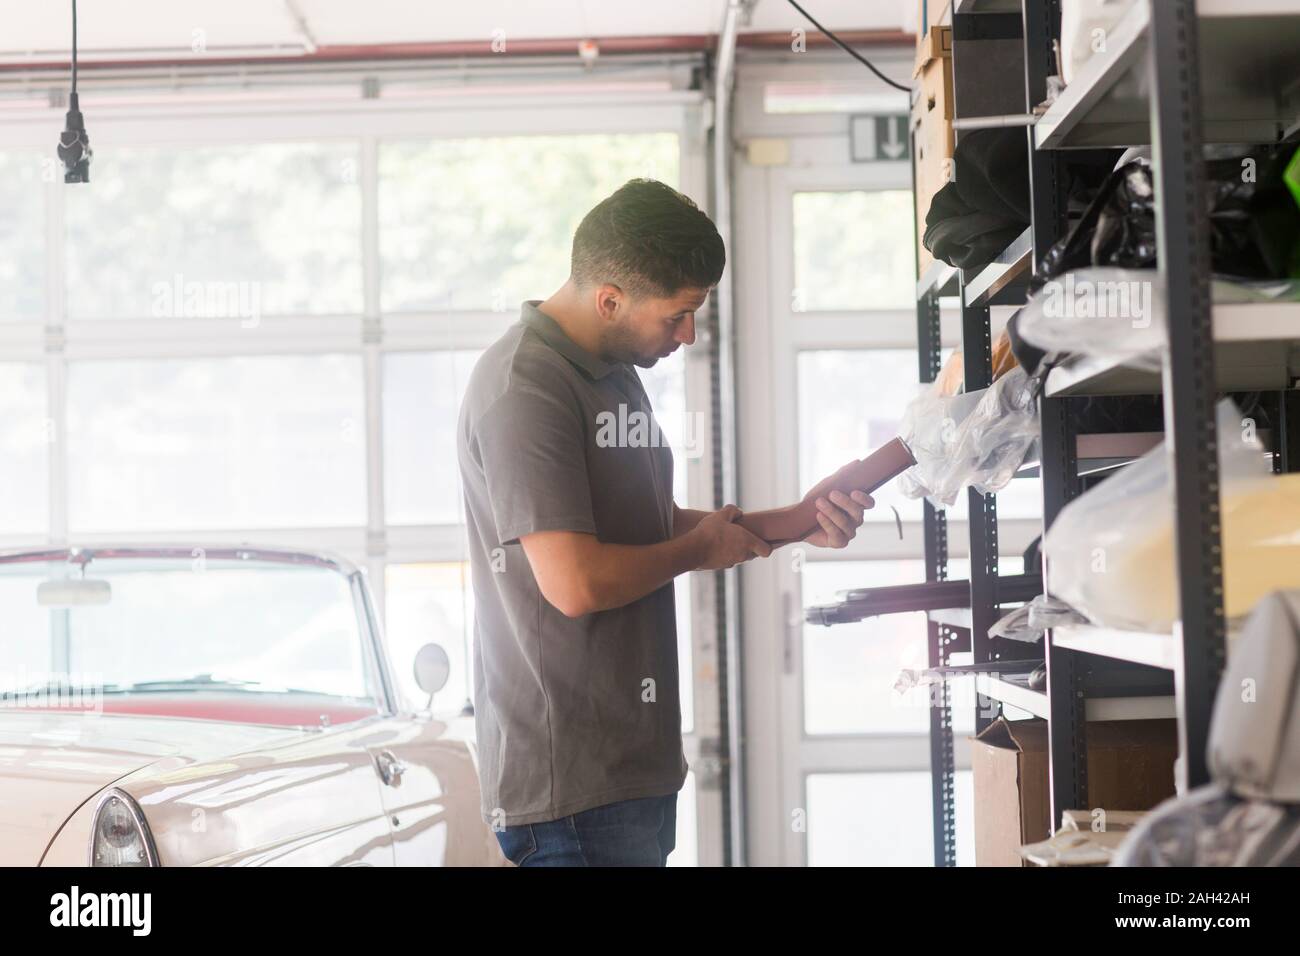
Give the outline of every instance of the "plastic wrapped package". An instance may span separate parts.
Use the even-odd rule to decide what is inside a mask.
[[[1075,610],[1063,602],[1044,595],[1039,595],[1032,600],[1006,614],[989,628],[989,637],[1001,637],[1031,643],[1040,639],[1046,629],[1073,624],[1086,623],[1086,619]]]
[[[1067,84],[1073,81],[1075,75],[1097,51],[1099,38],[1103,39],[1122,19],[1134,4],[1134,0],[1062,0],[1060,5],[1061,15],[1060,45],[1062,53],[1061,62],[1062,78]]]
[[[1164,285],[1155,271],[1101,267],[1077,270],[1047,282],[1018,313],[1016,324],[1017,335],[1048,354],[1079,353],[1116,360],[1129,365],[1157,371],[1161,368],[1161,353],[1166,341]]]
[[[1053,594],[1103,626],[1168,632],[1177,616],[1172,518],[1173,508],[1167,453],[1163,444],[1067,505],[1044,537],[1043,551],[1049,563]],[[1262,448],[1249,436],[1235,405],[1227,398],[1219,403],[1217,414],[1226,615],[1233,619],[1249,613],[1260,597],[1272,591],[1300,586],[1300,475],[1272,475]]]
[[[1047,281],[1015,316],[1015,334],[1024,342],[1054,356],[1076,353],[1119,361],[1133,367],[1159,371],[1166,342],[1167,314],[1164,285],[1154,270],[1098,267],[1076,270]],[[1292,280],[1262,280],[1246,282],[1214,280],[1212,290],[1215,303],[1300,301],[1300,284]]]
[[[1154,866],[1300,866],[1300,806],[1237,798],[1226,786],[1212,784],[1192,791],[1185,796],[1165,801],[1143,818],[1120,845],[1112,865],[1133,867]]]
[[[1161,804],[1137,826],[1121,847],[1115,865],[1144,866],[1300,866],[1300,590],[1270,594],[1252,613],[1232,649],[1217,692],[1207,748],[1212,784]]]
[[[989,388],[976,393],[945,397],[932,388],[922,393],[906,409],[899,431],[918,463],[899,478],[899,488],[910,498],[926,497],[938,507],[951,507],[962,489],[969,486],[983,493],[996,493],[1008,484],[1039,436],[1037,409],[1031,381],[1023,370],[1015,367]]]

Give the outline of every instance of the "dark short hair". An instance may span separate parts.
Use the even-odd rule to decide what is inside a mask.
[[[589,211],[574,234],[571,261],[571,276],[580,287],[611,282],[636,295],[672,296],[684,288],[706,288],[717,284],[726,262],[723,242],[711,220],[691,199],[661,182],[649,179],[632,179]]]

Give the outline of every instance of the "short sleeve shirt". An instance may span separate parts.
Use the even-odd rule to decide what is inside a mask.
[[[575,618],[565,616],[543,598],[519,540],[532,532],[565,530],[593,535],[606,544],[649,545],[667,540],[672,534],[673,459],[636,370],[630,365],[604,361],[581,348],[532,300],[523,304],[521,319],[481,355],[470,378],[458,422],[458,458],[464,492],[475,608],[474,695],[482,813],[485,821],[504,826],[543,822],[621,800],[670,794],[680,789],[688,771],[682,747],[674,593],[671,582],[628,605]]]

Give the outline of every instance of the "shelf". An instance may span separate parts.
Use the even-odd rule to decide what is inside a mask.
[[[1027,229],[1014,240],[988,265],[967,282],[964,289],[965,301],[968,306],[998,303],[1014,287],[1020,293],[1013,298],[1023,303],[1023,282],[1017,281],[1028,278],[1032,256],[1032,229]]]
[[[826,626],[859,621],[866,618],[920,611],[949,611],[970,607],[970,584],[968,580],[946,580],[913,584],[844,590],[839,592],[840,600],[831,604],[805,607],[804,612],[805,623]],[[1039,573],[997,576],[994,585],[996,606],[1025,603],[1042,592],[1042,579]]]
[[[1076,450],[1077,472],[1079,476],[1090,475],[1120,467],[1146,454],[1156,447],[1164,438],[1164,432],[1127,432],[1113,433],[1080,434],[1076,436]],[[1029,460],[1016,472],[1016,477],[1036,477],[1040,475],[1040,461]]]
[[[953,14],[1006,13],[1021,13],[1021,0],[953,0]]]
[[[1062,648],[1169,670],[1173,669],[1181,641],[1173,634],[1123,630],[1082,625],[1080,626],[1053,628],[1051,640],[1054,646]]]
[[[1205,142],[1275,142],[1300,116],[1300,19],[1291,0],[1200,0],[1198,5],[1203,127]],[[1150,144],[1150,105],[1146,69],[1150,12],[1146,0],[1139,0],[1106,36],[1106,51],[1095,54],[1077,69],[1073,80],[1038,120],[1034,134],[1038,149],[1083,148]]]
[[[1085,700],[1086,720],[1093,721],[1135,720],[1148,719],[1171,719],[1176,717],[1175,698],[1169,695],[1126,697],[1092,697]],[[1008,675],[998,676],[981,674],[976,677],[975,687],[978,693],[1045,719],[1049,718],[1048,696],[1045,692],[1029,688],[1027,675]]]
[[[918,301],[931,292],[940,297],[950,297],[958,294],[958,270],[953,266],[939,260],[934,260],[917,282],[916,295]]]
[[[1286,390],[1290,386],[1291,378],[1300,372],[1300,302],[1215,304],[1212,315],[1217,385],[1220,391]],[[1048,373],[1044,393],[1050,397],[1153,394],[1161,393],[1161,375],[1157,372],[1129,367],[1114,359],[1075,355]]]
[[[959,629],[970,630],[972,623],[972,613],[970,607],[964,608],[948,608],[931,610],[927,612],[927,616],[930,621]]]

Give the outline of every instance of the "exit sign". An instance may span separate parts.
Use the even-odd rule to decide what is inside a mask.
[[[866,114],[849,116],[851,158],[853,162],[888,162],[907,160],[910,150],[907,114]]]

